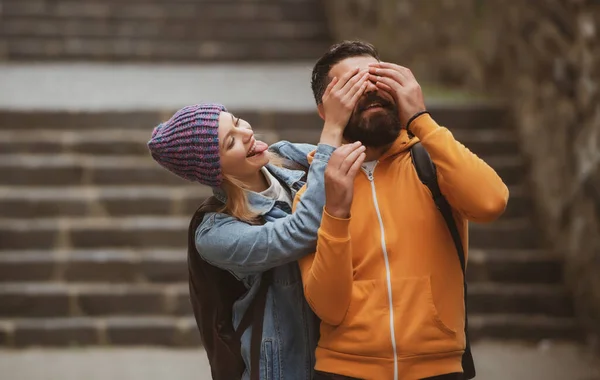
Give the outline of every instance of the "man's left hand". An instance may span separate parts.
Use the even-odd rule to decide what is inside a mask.
[[[377,87],[393,96],[398,107],[400,122],[404,128],[411,117],[417,113],[426,110],[422,91],[420,86],[410,69],[395,64],[384,62],[369,64],[370,80],[376,83]]]

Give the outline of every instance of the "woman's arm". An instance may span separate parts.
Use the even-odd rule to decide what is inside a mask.
[[[196,232],[196,247],[203,258],[214,265],[244,275],[259,272],[297,260],[301,257],[315,250],[317,234],[320,225],[322,211],[325,201],[324,182],[323,178],[325,169],[334,148],[328,145],[319,144],[308,173],[307,183],[310,183],[294,214],[259,226],[247,224],[225,214],[208,214]]]

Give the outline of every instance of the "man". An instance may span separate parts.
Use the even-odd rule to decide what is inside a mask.
[[[365,162],[354,182],[354,194],[347,192],[335,206],[325,207],[319,233],[316,253],[300,261],[306,299],[321,320],[321,334],[316,353],[316,379],[462,379],[461,357],[465,349],[463,275],[451,235],[426,186],[421,183],[412,163],[409,148],[420,140],[436,165],[439,186],[452,207],[466,253],[468,221],[491,222],[503,214],[508,198],[508,189],[492,168],[457,141],[448,129],[438,125],[426,110],[420,86],[409,69],[393,64],[381,62],[373,46],[362,42],[343,42],[332,47],[315,65],[311,79],[319,114],[324,115],[323,99],[337,97],[362,76],[369,75],[369,82],[355,107],[344,133],[345,142],[361,141],[367,148]],[[344,190],[326,186],[326,197]],[[346,79],[350,72],[354,73],[350,80]],[[326,170],[326,176],[335,174]]]

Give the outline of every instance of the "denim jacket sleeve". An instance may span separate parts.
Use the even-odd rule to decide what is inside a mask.
[[[324,144],[319,144],[308,172],[306,191],[298,204],[294,213],[278,220],[258,226],[248,224],[224,214],[208,214],[198,228],[195,235],[196,246],[203,258],[214,265],[233,272],[238,275],[243,276],[259,273],[275,267],[295,261],[315,250],[319,226],[325,201],[324,180],[324,172],[329,159],[335,148]]]
[[[293,161],[307,168],[310,166],[307,156],[311,152],[318,148],[315,145],[303,143],[292,143],[288,141],[280,141],[272,145],[268,148],[275,153],[285,158]]]

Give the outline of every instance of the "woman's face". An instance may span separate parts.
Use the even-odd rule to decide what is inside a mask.
[[[244,179],[253,176],[264,166],[270,161],[266,153],[268,146],[266,143],[256,140],[251,125],[244,120],[235,117],[231,114],[226,112],[221,112],[219,118],[218,136],[219,140],[219,148],[221,168],[223,174],[244,181]]]

